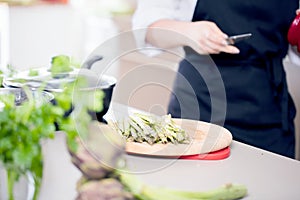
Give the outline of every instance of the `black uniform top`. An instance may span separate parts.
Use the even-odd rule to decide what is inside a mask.
[[[232,132],[234,139],[290,157],[294,157],[294,129],[293,120],[295,116],[295,107],[288,93],[286,79],[282,61],[288,51],[287,32],[289,27],[295,16],[295,11],[298,7],[298,0],[272,0],[268,1],[254,0],[198,0],[192,21],[206,20],[215,22],[224,33],[231,35],[246,33],[253,33],[251,38],[235,44],[240,50],[240,54],[230,54],[224,53],[208,56],[198,54],[189,47],[185,47],[186,57],[180,64],[179,72],[174,85],[174,91],[169,106],[169,112],[175,117],[197,119],[223,125]]]

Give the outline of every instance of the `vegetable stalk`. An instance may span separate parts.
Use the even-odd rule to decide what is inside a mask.
[[[7,173],[8,189],[8,196],[9,200],[14,200],[14,192],[13,194],[14,185],[17,175],[18,174],[14,172],[16,171],[9,169],[7,169]]]
[[[143,183],[138,178],[131,174],[127,173],[123,173],[117,172],[120,177],[121,181],[129,191],[131,191],[136,198],[142,200],[232,200],[239,199],[247,195],[247,189],[244,185],[232,184],[227,184],[219,188],[207,191],[183,191],[165,188],[150,186]]]

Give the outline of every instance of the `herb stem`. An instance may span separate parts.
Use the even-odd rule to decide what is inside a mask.
[[[8,192],[9,198],[7,199],[11,200],[14,200],[14,185],[17,175],[17,173],[12,169],[7,169],[7,174],[8,188]]]
[[[38,197],[40,190],[41,184],[41,180],[38,178],[34,178],[34,191],[33,200],[37,200],[38,198]]]

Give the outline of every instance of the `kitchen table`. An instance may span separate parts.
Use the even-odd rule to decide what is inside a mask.
[[[184,190],[207,190],[216,188],[227,183],[233,183],[244,184],[248,189],[248,195],[245,199],[252,199],[262,200],[271,199],[273,200],[280,199],[298,200],[300,196],[300,162],[296,160],[291,159],[272,153],[235,141],[231,143],[231,154],[228,158],[221,160],[190,160],[170,159],[154,158],[129,155],[126,155],[127,165],[131,172],[135,174],[145,182],[156,186],[174,188]],[[70,157],[66,148],[64,134],[58,131],[54,140],[45,141],[43,145],[45,160],[44,176],[40,196],[40,200],[64,200],[75,199],[76,195],[76,183],[81,175],[77,168],[71,164]]]

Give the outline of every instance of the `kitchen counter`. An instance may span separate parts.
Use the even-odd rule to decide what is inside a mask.
[[[126,158],[129,169],[147,183],[163,187],[175,188],[185,190],[206,190],[215,188],[227,183],[236,183],[247,185],[249,195],[244,199],[256,199],[260,200],[265,199],[290,199],[288,200],[298,199],[300,194],[299,188],[300,182],[300,162],[287,158],[234,141],[231,145],[231,156],[225,159],[217,161],[164,159],[135,156],[126,155]],[[71,164],[69,155],[65,147],[63,134],[57,133],[55,140],[46,142],[45,145],[45,171],[44,180],[40,196],[41,200],[53,200],[51,199],[61,200],[74,199],[76,195],[75,187],[77,181],[80,177],[80,172]]]
[[[298,199],[300,194],[299,187],[300,179],[300,165],[299,161],[292,160],[234,141],[231,146],[232,151],[230,157],[226,159],[217,161],[189,160],[174,160],[147,158],[128,156],[128,162],[129,168],[133,171],[138,172],[140,177],[149,184],[157,185],[163,187],[167,187],[188,190],[208,190],[217,187],[226,183],[237,183],[244,184],[248,188],[249,194],[246,199],[274,199]]]
[[[135,174],[148,184],[164,187],[174,188],[184,190],[207,190],[215,188],[227,183],[233,183],[244,184],[248,189],[248,195],[245,199],[257,200],[268,199],[276,200],[277,199],[299,199],[300,193],[299,187],[300,183],[300,162],[296,160],[291,159],[272,153],[235,141],[231,143],[231,154],[228,158],[221,160],[189,160],[167,159],[145,157],[129,155],[126,155],[127,165],[131,172]],[[58,132],[55,139],[44,144],[45,156],[45,171],[44,180],[41,192],[40,199],[45,200],[55,199],[59,200],[74,199],[76,195],[75,187],[77,181],[81,176],[79,171],[71,164],[69,155],[65,146],[64,135]],[[121,113],[132,112],[128,108],[125,112],[113,112],[116,116]],[[109,117],[113,113],[109,112]]]

